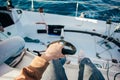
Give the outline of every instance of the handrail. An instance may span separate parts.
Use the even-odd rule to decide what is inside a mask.
[[[63,30],[66,32],[71,32],[82,33],[89,34],[93,36],[97,36],[102,38],[108,40],[108,41],[113,43],[120,48],[120,42],[113,38],[114,37],[109,37],[106,35],[101,34],[92,32],[85,31],[75,30]]]

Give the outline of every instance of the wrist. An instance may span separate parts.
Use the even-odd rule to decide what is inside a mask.
[[[45,53],[44,52],[41,56],[41,58],[45,59],[46,61],[50,61],[52,59]]]
[[[36,56],[32,61],[30,64],[30,66],[34,67],[35,68],[39,68],[45,65],[48,65],[48,61],[43,58],[42,58],[38,56]]]

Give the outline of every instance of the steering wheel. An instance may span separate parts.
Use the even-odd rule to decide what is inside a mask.
[[[74,55],[76,52],[76,47],[72,44],[69,42],[62,40],[57,40],[59,41],[55,41],[51,43],[46,47],[48,47],[52,44],[58,42],[63,44],[64,46],[63,50],[62,48],[62,52],[65,56],[66,54],[69,55]],[[67,47],[71,49],[64,48]]]

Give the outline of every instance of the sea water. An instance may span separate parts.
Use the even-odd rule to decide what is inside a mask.
[[[57,14],[65,15],[70,16],[80,16],[82,12],[83,14],[84,12],[84,17],[93,19],[104,20],[104,21],[111,20],[115,22],[120,22],[120,0],[33,0],[33,5],[34,11],[39,11],[37,10],[41,7],[44,8],[44,12],[48,13]],[[19,8],[25,10],[31,10],[32,6],[31,3],[32,5],[32,0],[11,0],[13,3],[14,7]],[[0,6],[5,6],[7,0],[0,0]]]

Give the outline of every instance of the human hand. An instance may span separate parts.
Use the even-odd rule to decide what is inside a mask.
[[[64,57],[64,54],[63,56],[62,51],[63,45],[57,42],[55,43],[50,45],[47,49],[44,54],[43,53],[41,57],[47,60],[48,61],[53,60],[51,59],[56,59]]]

